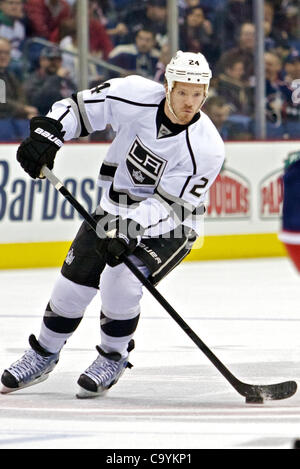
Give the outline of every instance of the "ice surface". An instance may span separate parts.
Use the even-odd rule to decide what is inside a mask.
[[[99,339],[99,318],[100,301],[97,297],[87,310],[85,318],[62,352],[60,361],[55,370],[45,382],[10,395],[0,395],[0,448],[117,448],[121,449],[200,448],[263,448],[291,449],[295,438],[300,438],[300,392],[288,400],[267,402],[263,405],[248,405],[153,298],[146,292],[142,301],[142,317],[135,337],[136,349],[130,356],[135,368],[126,372],[116,386],[103,399],[78,401],[75,397],[78,376],[96,357],[95,347]],[[299,378],[300,337],[300,277],[286,258],[270,259],[183,263],[159,285],[159,290],[201,338],[239,379],[253,384],[266,384]],[[0,271],[0,371],[19,358],[28,344],[27,339],[30,333],[38,334],[42,315],[59,269],[42,269],[38,270]]]

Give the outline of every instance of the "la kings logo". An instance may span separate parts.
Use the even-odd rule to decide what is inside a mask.
[[[167,163],[164,159],[150,151],[141,141],[137,136],[131,147],[127,156],[126,163],[130,176],[134,184],[140,186],[155,186],[161,177]]]

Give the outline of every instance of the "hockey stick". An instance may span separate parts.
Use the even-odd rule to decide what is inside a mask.
[[[174,309],[152,284],[131,261],[128,257],[124,256],[122,258],[124,263],[176,322],[213,364],[238,393],[245,397],[247,403],[263,403],[264,400],[276,400],[288,398],[295,394],[297,387],[296,381],[289,381],[275,384],[265,385],[254,385],[245,383],[236,378],[218,358],[214,354],[189,326]],[[97,223],[95,220],[74,197],[66,188],[60,180],[55,176],[51,170],[44,166],[41,171],[49,181],[70,203],[74,207],[97,234]]]

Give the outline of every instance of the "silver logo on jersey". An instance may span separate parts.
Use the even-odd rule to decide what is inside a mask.
[[[137,136],[131,147],[127,156],[126,165],[132,180],[135,185],[151,186],[155,186],[158,182],[165,168],[167,161],[150,151]]]
[[[172,132],[163,124],[161,124],[158,134],[158,138],[166,137],[167,136],[172,134]]]
[[[73,248],[71,248],[68,253],[66,257],[65,261],[69,266],[72,263],[75,258],[75,257],[73,253]]]
[[[145,177],[143,176],[141,171],[140,170],[136,171],[138,170],[133,170],[132,175],[135,179],[141,183],[145,180]]]

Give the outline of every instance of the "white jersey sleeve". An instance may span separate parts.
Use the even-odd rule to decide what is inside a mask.
[[[130,118],[128,114],[128,104],[135,104],[134,97],[137,86],[139,89],[137,103],[145,107],[152,106],[157,108],[157,102],[155,101],[156,95],[161,96],[163,91],[163,87],[155,82],[155,93],[153,87],[154,82],[138,76],[132,76],[125,78],[118,78],[112,79],[89,90],[85,90],[81,91],[69,98],[54,103],[47,116],[60,121],[62,123],[66,141],[90,134],[93,132],[105,129],[108,124],[112,125],[113,130],[117,132],[122,124],[126,124]],[[140,94],[142,89],[143,95]]]

